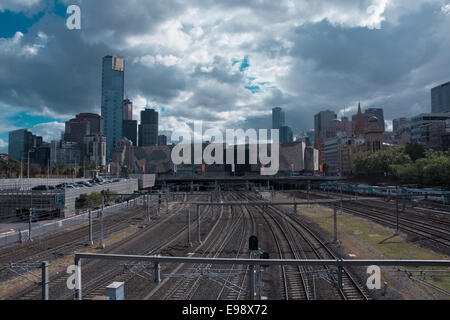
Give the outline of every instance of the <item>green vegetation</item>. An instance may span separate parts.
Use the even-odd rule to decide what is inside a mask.
[[[405,184],[417,184],[425,186],[437,186],[450,187],[450,151],[444,152],[429,150],[425,151],[420,145],[413,143],[403,147],[396,147],[383,150],[376,152],[365,152],[358,154],[354,164],[354,173],[360,176],[367,176],[372,177],[388,175],[398,182]]]
[[[110,205],[115,203],[113,202],[117,199],[116,192],[113,192],[108,189],[100,192],[101,193],[81,194],[80,196],[76,201],[76,209],[84,209],[91,208],[93,209],[100,208],[102,204],[102,195],[104,195],[105,206]]]

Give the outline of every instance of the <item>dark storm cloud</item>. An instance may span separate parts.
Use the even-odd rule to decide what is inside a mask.
[[[374,3],[384,10],[383,1],[296,1],[297,9],[291,9],[289,1],[196,1],[80,1],[82,10],[82,31],[68,31],[65,27],[65,19],[48,13],[15,43],[8,38],[0,50],[0,105],[17,106],[41,113],[45,108],[57,114],[70,115],[85,111],[100,112],[101,58],[108,54],[122,55],[126,58],[125,94],[132,99],[148,99],[169,109],[171,116],[190,120],[224,121],[248,128],[270,127],[270,110],[276,106],[284,107],[287,114],[287,123],[295,129],[307,129],[313,126],[313,115],[323,109],[339,110],[354,105],[360,100],[367,102],[363,107],[384,107],[386,119],[429,110],[429,84],[449,80],[450,63],[448,53],[450,48],[448,35],[449,17],[440,13],[440,3],[425,4],[398,16],[398,21],[383,21],[379,16],[369,20],[366,9]],[[241,60],[249,56],[250,66],[241,72],[231,63],[235,59]],[[244,86],[259,86],[260,92],[253,94]],[[231,111],[244,116],[245,120],[234,118]],[[224,119],[223,112],[230,112],[229,119]],[[273,67],[274,72],[263,72]]]

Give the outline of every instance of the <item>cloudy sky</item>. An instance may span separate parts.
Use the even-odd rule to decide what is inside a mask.
[[[363,107],[383,107],[386,120],[430,111],[430,90],[433,86],[450,80],[450,1],[446,0],[229,0],[126,0],[0,0],[0,153],[7,150],[9,130],[28,128],[48,140],[58,138],[66,120],[81,112],[100,112],[102,56],[109,54],[120,55],[126,58],[125,93],[135,104],[134,117],[139,120],[139,112],[147,105],[160,110],[160,130],[175,130],[195,120],[203,120],[207,126],[222,128],[267,128],[271,126],[270,113],[274,106],[285,108],[287,124],[293,128],[295,134],[313,127],[313,114],[328,109],[351,116],[360,100]],[[67,7],[72,4],[81,6],[81,30],[66,29]]]

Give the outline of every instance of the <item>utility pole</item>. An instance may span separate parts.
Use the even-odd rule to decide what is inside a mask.
[[[43,261],[41,265],[41,269],[42,273],[41,275],[42,295],[42,300],[49,300],[49,264],[47,261]]]
[[[334,219],[333,217],[334,221],[334,243],[337,243],[338,239],[337,238],[337,212],[336,203],[334,203]]]
[[[104,194],[102,194],[102,205],[100,213],[100,239],[99,248],[104,250],[105,246],[103,242],[103,219],[104,201]]]

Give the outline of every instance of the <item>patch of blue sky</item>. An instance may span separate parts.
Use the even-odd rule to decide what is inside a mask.
[[[42,123],[55,122],[61,122],[61,120],[46,116],[36,115],[32,115],[26,112],[20,112],[12,116],[7,119],[10,124],[18,128],[31,128],[38,124]]]
[[[46,12],[41,12],[32,16],[28,16],[21,12],[17,13],[12,12],[8,10],[6,10],[0,13],[0,38],[9,38],[13,37],[16,32],[21,32],[24,34],[26,34],[29,28],[41,19]]]
[[[247,85],[244,87],[253,93],[253,94],[258,93],[262,90],[261,89],[259,86],[255,85]]]
[[[240,66],[240,72],[243,72],[250,67],[249,58],[249,56],[245,56]]]

